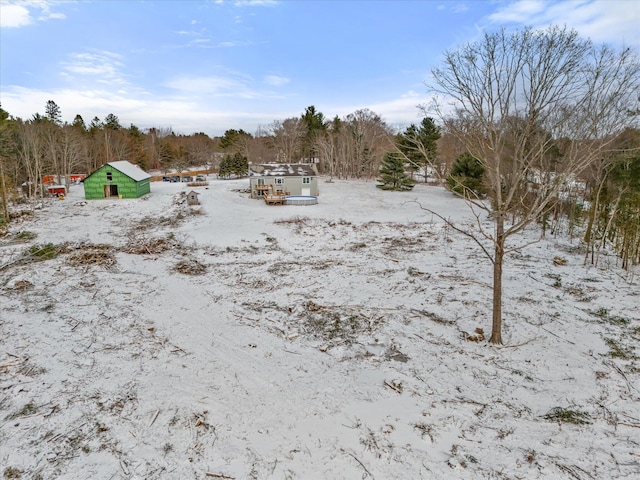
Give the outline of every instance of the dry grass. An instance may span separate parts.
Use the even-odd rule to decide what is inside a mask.
[[[74,267],[77,267],[91,265],[101,266],[108,269],[112,268],[117,262],[115,255],[110,247],[103,245],[95,245],[80,249],[70,253],[66,260],[67,265]]]
[[[181,247],[181,243],[174,239],[170,234],[169,236],[162,238],[159,237],[151,238],[143,236],[130,236],[128,244],[121,250],[125,253],[143,255],[160,254]]]
[[[591,423],[590,416],[588,413],[573,409],[559,407],[555,407],[541,418],[552,421],[556,421],[559,423],[569,423],[578,425],[589,424]]]
[[[195,259],[185,259],[180,261],[173,267],[173,271],[186,275],[204,275],[207,271],[207,266]]]

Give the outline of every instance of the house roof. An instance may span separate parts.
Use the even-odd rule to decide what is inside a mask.
[[[276,176],[280,177],[285,176],[302,177],[317,176],[317,172],[314,164],[258,164],[254,165],[250,165],[250,176]]]
[[[141,168],[125,160],[110,162],[106,164],[112,167],[136,181],[140,181],[151,177],[148,173],[144,172]]]

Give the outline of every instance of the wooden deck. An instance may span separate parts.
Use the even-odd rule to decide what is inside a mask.
[[[263,196],[266,204],[269,205],[284,205],[286,197],[286,195],[285,194],[275,193],[265,193]]]
[[[255,190],[263,192],[262,196],[267,205],[285,205],[286,196],[290,194],[289,192],[285,192],[280,190],[274,191],[272,185],[257,185]]]

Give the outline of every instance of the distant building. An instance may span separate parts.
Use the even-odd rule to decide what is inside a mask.
[[[83,179],[87,177],[87,174],[70,174],[66,176],[60,175],[43,175],[42,180],[43,185],[55,185],[76,184],[80,183]]]
[[[262,199],[266,192],[278,194],[297,196],[318,196],[318,183],[316,165],[311,163],[305,164],[250,164],[249,169],[250,189],[252,198]]]
[[[48,185],[47,188],[48,192],[50,196],[62,196],[66,195],[66,187],[63,185]]]
[[[84,179],[85,199],[118,198],[137,198],[150,193],[150,180],[151,176],[145,172],[139,167],[125,160],[107,163],[99,168]]]

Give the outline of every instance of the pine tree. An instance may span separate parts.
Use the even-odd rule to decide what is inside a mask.
[[[441,135],[440,129],[431,117],[425,117],[418,126],[411,124],[403,133],[396,135],[396,143],[397,147],[406,158],[409,168],[415,171],[424,169],[424,181],[427,182],[429,168],[439,170],[436,160],[437,152],[437,142]]]
[[[469,153],[464,153],[457,158],[453,164],[447,179],[447,185],[452,191],[465,197],[469,196],[476,197],[481,195],[484,191],[483,182],[483,178],[485,170],[480,161]]]
[[[414,182],[406,172],[402,157],[395,153],[387,152],[384,157],[379,172],[381,178],[377,181],[382,182],[376,187],[384,190],[405,191],[413,190]]]
[[[248,169],[248,158],[237,151],[234,155],[225,155],[224,159],[220,162],[219,169],[219,177],[228,178],[233,174],[237,177],[242,177],[247,175]]]
[[[57,125],[62,125],[61,114],[61,109],[53,100],[49,100],[46,104],[45,109],[45,117],[53,123]]]

